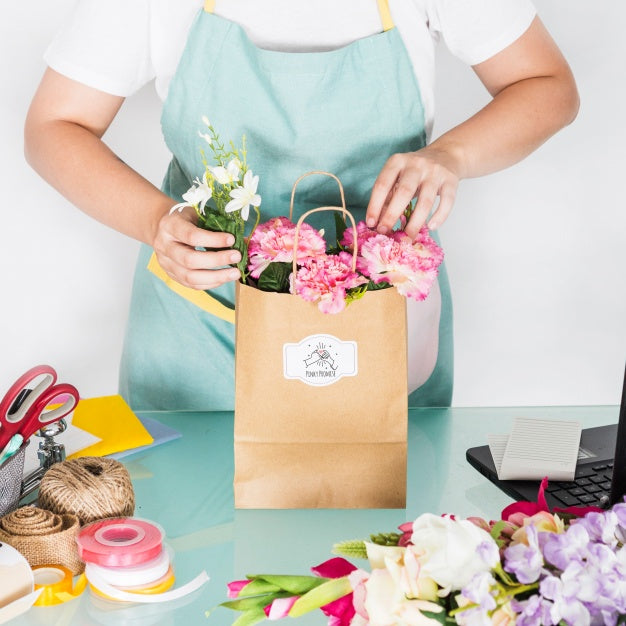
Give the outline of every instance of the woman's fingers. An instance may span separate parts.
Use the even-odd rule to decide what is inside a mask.
[[[366,223],[371,227],[383,233],[391,230],[403,214],[409,203],[417,196],[417,201],[412,215],[404,230],[408,235],[414,238],[433,212],[429,224],[430,229],[441,226],[450,213],[455,197],[458,184],[458,177],[447,163],[447,157],[438,151],[425,148],[417,152],[396,154],[389,158],[375,182],[366,215]],[[433,213],[438,197],[440,203]]]
[[[228,233],[214,232],[198,228],[195,223],[195,215],[193,211],[185,210],[162,217],[153,245],[159,264],[168,275],[183,286],[199,289],[210,289],[240,277],[239,270],[227,266],[241,261],[241,254],[230,247],[234,242],[234,236]],[[196,248],[206,248],[209,250],[200,250]]]

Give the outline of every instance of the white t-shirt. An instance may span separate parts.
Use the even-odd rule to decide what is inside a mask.
[[[191,24],[203,4],[202,0],[78,0],[76,8],[45,53],[45,60],[52,69],[72,79],[105,92],[125,97],[132,94],[154,78],[159,97],[164,100],[184,47]],[[389,0],[391,14],[407,49],[420,87],[429,136],[434,114],[434,45],[441,35],[452,53],[470,65],[478,64],[496,54],[520,37],[529,26],[536,13],[531,0]],[[255,44],[262,48],[285,51],[322,51],[340,47],[353,41],[381,31],[381,22],[376,0],[217,0],[214,13],[240,24]]]

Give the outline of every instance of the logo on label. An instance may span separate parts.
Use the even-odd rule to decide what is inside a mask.
[[[357,374],[357,344],[353,341],[342,341],[331,335],[317,334],[305,338],[297,344],[289,343],[284,345],[283,352],[284,376],[288,379],[298,379],[311,386],[323,386],[332,384],[345,376],[353,376]]]

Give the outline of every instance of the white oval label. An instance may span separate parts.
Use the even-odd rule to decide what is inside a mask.
[[[353,376],[357,374],[357,344],[353,341],[343,341],[331,335],[317,334],[306,337],[297,344],[291,343],[284,344],[283,351],[284,377],[288,379],[298,379],[309,385],[316,386],[326,386],[336,382],[345,376]]]

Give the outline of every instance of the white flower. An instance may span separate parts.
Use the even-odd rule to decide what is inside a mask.
[[[253,176],[252,171],[248,170],[245,174],[243,180],[243,185],[234,189],[230,193],[231,200],[225,207],[225,212],[241,211],[241,215],[244,220],[248,219],[250,204],[256,207],[260,206],[261,200],[260,195],[256,194],[259,178],[258,176]]]
[[[448,517],[443,517],[430,514],[423,514],[413,522],[412,546],[406,548],[414,552],[421,567],[421,574],[430,577],[448,593],[451,589],[458,590],[468,584],[475,574],[488,571],[497,563],[486,563],[480,555],[485,554],[485,550],[478,551],[478,547],[487,542],[495,543],[489,533],[467,520],[456,521]],[[495,549],[493,553],[498,561],[498,553]]]
[[[379,626],[439,626],[441,621],[425,616],[422,611],[438,613],[444,609],[438,604],[427,601],[407,598],[402,589],[394,580],[390,572],[386,569],[375,569],[364,584],[366,592],[363,607],[369,619],[369,624]]]
[[[184,202],[178,203],[170,209],[170,215],[176,211],[181,211],[186,207],[199,207],[200,212],[204,214],[204,209],[207,201],[212,197],[212,190],[208,183],[206,171],[201,182],[197,177],[194,181],[194,185],[188,189],[188,191],[182,195]]]
[[[203,133],[199,131],[198,130],[198,135],[202,138],[210,145],[212,144],[212,140],[211,136],[207,133]]]
[[[205,115],[203,115],[201,119],[202,119],[202,121],[207,127],[211,127],[211,124],[207,116]]]
[[[239,179],[241,167],[241,162],[235,158],[230,161],[226,167],[220,166],[209,169],[219,184],[224,185],[231,184]]]

